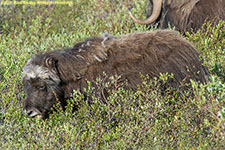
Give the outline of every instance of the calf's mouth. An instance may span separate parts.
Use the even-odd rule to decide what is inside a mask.
[[[26,116],[31,117],[42,116],[41,112],[37,109],[35,108],[32,108],[28,109],[24,109],[24,111],[23,111],[25,115],[28,115]]]

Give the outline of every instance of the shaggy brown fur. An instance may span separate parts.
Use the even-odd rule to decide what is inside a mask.
[[[201,63],[199,59],[199,55],[195,47],[189,42],[185,40],[174,31],[168,30],[160,30],[153,32],[138,32],[116,37],[106,34],[100,37],[96,37],[88,39],[83,42],[77,44],[72,48],[62,51],[58,50],[38,55],[30,59],[23,69],[23,74],[22,79],[27,98],[24,102],[24,109],[28,116],[42,115],[44,119],[47,113],[54,104],[56,104],[56,97],[60,100],[63,107],[64,107],[66,99],[70,97],[73,90],[76,89],[82,89],[87,87],[87,80],[92,81],[101,76],[105,72],[107,76],[119,75],[128,82],[128,88],[136,88],[136,85],[141,83],[140,72],[144,75],[148,74],[151,77],[158,77],[160,73],[164,73],[168,72],[174,74],[174,81],[169,83],[169,85],[176,88],[183,79],[189,80],[191,78],[197,81],[206,82],[208,78],[208,70]],[[186,70],[188,66],[189,71]]]
[[[176,29],[182,32],[186,32],[187,31],[189,32],[193,30],[195,32],[199,29],[200,29],[206,20],[209,21],[213,21],[213,24],[217,24],[220,20],[225,20],[225,0],[164,0],[162,8],[162,12],[160,17],[157,21],[161,22],[160,23],[160,27],[163,28],[168,28],[169,23],[172,27],[176,27]],[[150,0],[148,4],[147,5],[147,17],[151,16],[152,10],[152,0]]]

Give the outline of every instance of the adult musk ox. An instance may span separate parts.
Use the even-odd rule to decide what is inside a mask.
[[[225,20],[225,0],[149,0],[149,2],[147,5],[147,19],[145,20],[139,20],[134,17],[130,11],[129,12],[130,15],[133,20],[138,23],[143,24],[151,24],[157,22],[159,22],[161,28],[168,28],[168,23],[172,26],[176,27],[176,29],[182,32],[186,32],[187,31],[189,32],[193,30],[194,32],[201,28],[206,19],[212,21],[217,24],[219,20]]]
[[[126,88],[130,88],[135,89],[136,85],[141,83],[140,72],[144,75],[148,74],[151,77],[158,77],[160,73],[174,73],[174,80],[168,84],[176,88],[183,79],[189,80],[191,78],[196,81],[205,82],[207,81],[208,71],[201,63],[199,59],[199,54],[193,45],[179,36],[177,32],[170,30],[160,30],[152,32],[138,32],[116,37],[104,33],[102,36],[91,38],[77,44],[72,48],[64,50],[57,50],[38,55],[30,59],[24,67],[22,75],[22,81],[27,98],[24,101],[24,112],[31,117],[38,115],[40,115],[45,118],[53,105],[60,101],[63,108],[66,104],[66,99],[70,97],[73,90],[77,89],[83,92],[82,88],[87,88],[87,80],[91,82],[105,73],[109,77],[116,75],[121,76],[121,80],[128,83]]]

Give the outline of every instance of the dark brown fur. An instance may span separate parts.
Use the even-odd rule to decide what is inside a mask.
[[[66,99],[70,97],[73,90],[76,89],[82,89],[87,87],[87,80],[92,81],[101,76],[105,72],[107,76],[120,75],[123,80],[127,80],[128,84],[128,88],[136,89],[136,85],[141,83],[140,72],[144,75],[148,74],[151,77],[158,77],[160,73],[164,73],[168,72],[174,74],[174,81],[168,84],[171,86],[176,88],[183,79],[187,79],[188,82],[190,78],[202,82],[206,82],[208,78],[208,70],[201,63],[199,59],[199,54],[194,46],[189,42],[185,40],[176,32],[169,30],[159,30],[154,32],[138,32],[116,37],[107,35],[100,37],[95,37],[80,43],[76,44],[73,48],[62,51],[58,50],[38,55],[29,60],[24,69],[22,80],[24,85],[27,98],[24,102],[24,109],[27,114],[31,116],[35,116],[34,110],[35,111],[44,118],[51,108],[56,102],[57,97],[61,102],[62,106],[64,107]],[[46,70],[36,72],[37,68],[33,72],[31,68],[41,66]],[[189,71],[186,70],[188,66]]]
[[[213,24],[217,24],[220,20],[225,20],[225,0],[164,0],[164,4],[162,7],[162,12],[160,17],[157,21],[161,22],[160,23],[160,27],[163,28],[168,28],[169,23],[172,27],[174,27],[181,32],[185,32],[188,31],[188,32],[192,31],[196,32],[197,30],[201,28],[205,21],[212,21]],[[149,17],[150,16],[152,12],[152,8],[147,8],[147,17]],[[150,0],[149,5],[148,3],[147,7],[152,7],[152,0]]]

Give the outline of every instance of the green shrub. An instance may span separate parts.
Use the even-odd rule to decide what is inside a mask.
[[[193,43],[202,54],[203,55],[205,60],[205,64],[210,67],[209,68],[212,74],[214,74],[221,78],[223,81],[224,83],[225,79],[225,53],[225,21],[223,21],[221,20],[218,25],[212,25],[212,23],[210,22],[206,22],[202,27],[202,29],[197,32],[192,34],[186,33],[187,39],[193,42]]]

